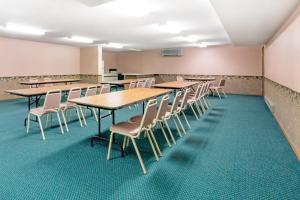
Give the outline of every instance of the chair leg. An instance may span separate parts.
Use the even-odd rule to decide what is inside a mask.
[[[114,132],[111,132],[109,143],[107,156],[107,160],[110,160],[111,149],[112,145]]]
[[[203,114],[202,110],[201,110],[199,105],[197,101],[200,101],[198,100],[196,101],[195,101],[194,105],[197,110],[197,111],[199,115],[199,119]]]
[[[86,127],[87,125],[84,113],[83,112],[81,105],[79,108],[83,121],[85,125]]]
[[[65,115],[63,110],[61,110],[61,112],[63,119],[67,132],[69,132],[68,124],[67,123]]]
[[[150,128],[149,130],[150,136],[151,136],[153,140],[159,155],[159,156],[163,156],[159,146],[153,132]]]
[[[175,115],[179,123],[179,124],[182,129],[185,135],[186,133],[186,131],[177,113],[176,115]]]
[[[208,111],[209,107],[207,103],[206,98],[204,96],[203,101]]]
[[[140,154],[139,150],[137,146],[134,138],[131,138],[131,140],[135,149],[136,153],[138,158],[144,174],[148,173],[147,172],[146,168]]]
[[[42,139],[45,140],[44,129],[43,131],[42,123],[40,117],[41,116],[37,116],[39,125],[41,131]]]
[[[184,111],[181,111],[187,124],[189,128],[190,130],[191,128],[190,123],[189,123],[185,114]]]
[[[227,97],[226,92],[225,94],[224,88],[221,88],[221,90],[224,96]]]
[[[219,97],[220,100],[221,98],[221,96],[218,90],[216,88],[216,92]]]
[[[30,126],[30,122],[31,120],[30,121],[31,117],[30,119],[31,115],[29,111],[27,118],[27,133],[29,133]]]
[[[194,109],[192,104],[189,104],[190,108],[192,109],[193,113],[197,120],[199,120],[199,118]]]
[[[59,114],[59,112],[56,112],[59,123],[62,135],[63,133],[64,135],[64,132],[61,121]]]
[[[161,122],[159,122],[160,126],[166,141],[169,147],[171,147],[171,144],[167,136],[165,131]]]
[[[92,108],[92,111],[94,115],[96,121],[98,122],[98,119],[97,114],[95,108]]]
[[[48,126],[49,118],[49,114],[46,114],[46,123],[45,127],[47,130]]]
[[[203,111],[204,114],[206,112],[206,110],[203,104],[201,99],[199,100],[201,108]]]
[[[152,140],[148,131],[147,130],[145,134],[148,139],[153,152],[155,157],[158,162],[159,160],[159,158],[156,151],[154,146]]]
[[[181,130],[180,130],[174,117],[173,115],[172,118],[178,133],[181,138],[182,136]]]
[[[80,113],[78,107],[76,107],[76,112],[78,117],[79,123],[80,121],[80,126],[83,127],[83,125],[81,119]]]
[[[168,130],[170,136],[174,144],[176,144],[176,142],[172,132],[171,131],[169,126],[166,120],[164,120],[164,122]]]
[[[122,148],[124,149],[122,150],[125,150],[127,143],[127,141],[128,137],[126,136],[124,136]]]

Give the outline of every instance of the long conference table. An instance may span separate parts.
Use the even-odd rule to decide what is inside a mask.
[[[189,78],[184,78],[184,80],[191,81],[200,81],[201,82],[214,81],[217,79],[213,77],[187,77]]]
[[[81,79],[54,79],[56,80],[52,79],[54,80],[41,80],[33,82],[31,81],[27,81],[21,82],[18,84],[32,86],[38,87],[40,85],[50,84],[61,83],[65,83],[67,86],[68,82],[70,84],[72,83],[81,81]]]
[[[95,84],[72,84],[70,85],[61,85],[45,87],[33,88],[20,89],[12,90],[7,90],[6,92],[10,94],[28,98],[28,111],[30,111],[31,107],[31,105],[35,103],[35,106],[38,107],[38,105],[39,101],[42,96],[47,94],[48,91],[55,90],[60,90],[63,92],[67,92],[71,90],[73,88],[77,88],[86,89],[90,86],[99,86]],[[26,127],[27,119],[27,118],[25,118],[25,122],[24,123]],[[32,97],[36,99],[32,100]]]
[[[171,92],[171,90],[164,89],[142,88],[136,88],[134,89],[124,90],[110,93],[87,97],[83,97],[75,99],[70,100],[70,102],[74,103],[81,106],[86,106],[96,108],[98,111],[98,135],[93,137],[91,141],[91,146],[93,146],[94,140],[101,141],[108,141],[108,138],[102,137],[101,130],[101,120],[102,118],[100,113],[101,109],[111,111],[112,120],[112,124],[115,124],[115,111],[122,108],[139,103],[143,103],[143,113],[144,111],[145,104],[144,102],[150,99],[158,97],[167,94]],[[122,156],[124,156],[124,151],[121,144],[117,144],[121,147]]]
[[[152,87],[156,88],[169,89],[172,89],[174,91],[174,95],[176,94],[177,90],[183,90],[187,88],[194,88],[192,87],[200,82],[195,82],[179,81],[170,81],[172,82],[168,82],[157,84],[156,84]]]

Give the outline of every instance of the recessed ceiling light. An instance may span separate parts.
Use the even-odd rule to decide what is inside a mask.
[[[5,27],[4,25],[4,29],[7,31],[18,33],[24,34],[37,35],[44,35],[46,31],[36,28],[23,25],[11,23],[7,23]]]
[[[95,41],[92,39],[80,36],[72,36],[68,38],[65,38],[71,41],[81,43],[92,43]]]
[[[166,24],[160,25],[158,24],[154,25],[155,27],[161,31],[173,34],[178,34],[182,32],[183,30],[181,26],[178,26],[180,25],[174,22],[167,22]]]
[[[183,36],[179,38],[182,40],[188,42],[197,42],[199,39],[199,37],[195,35],[190,35],[188,36]]]
[[[120,13],[124,15],[136,17],[143,17],[149,15],[150,13],[155,12],[158,10],[153,4],[149,4],[147,1],[139,0],[129,0],[125,1],[115,1],[107,4],[104,6],[109,6],[110,9],[117,12],[118,13]]]
[[[120,49],[124,47],[124,45],[123,44],[115,43],[110,43],[106,44],[103,44],[103,46],[109,48],[113,48]]]

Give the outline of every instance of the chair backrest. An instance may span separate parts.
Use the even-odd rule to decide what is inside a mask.
[[[36,78],[30,78],[29,81],[31,83],[37,83],[39,80]],[[36,85],[30,85],[30,88],[35,88],[38,86]]]
[[[201,91],[202,85],[204,84],[200,83],[197,85],[197,87],[193,97],[196,98],[198,97]]]
[[[175,98],[174,96],[173,104],[172,104],[170,112],[172,113],[178,110],[178,109],[180,105],[180,99],[182,95],[182,93],[180,90],[178,93],[177,91]]]
[[[140,126],[142,130],[143,129],[147,128],[152,125],[156,117],[157,113],[157,100],[155,99],[151,99],[147,104],[147,106],[146,106],[144,114],[142,118]]]
[[[49,87],[54,85],[52,83],[48,83],[43,85],[46,87]],[[47,81],[51,81],[52,79],[53,78],[46,77],[42,80]]]
[[[135,81],[131,81],[129,86],[128,89],[131,89],[136,88],[137,84],[137,82]]]
[[[100,94],[103,94],[110,93],[111,89],[109,84],[105,84],[104,86],[103,84],[100,90]]]
[[[184,81],[184,78],[181,76],[176,76],[176,80],[179,81]]]
[[[67,102],[67,106],[72,106],[76,104],[69,102],[69,100],[77,98],[80,98],[81,96],[81,88],[72,88],[69,92]]]
[[[143,80],[139,80],[136,87],[138,88],[142,88],[145,87],[145,81]]]
[[[152,79],[147,79],[146,78],[144,87],[147,88],[151,88],[151,85]]]
[[[43,111],[50,110],[56,110],[60,108],[61,98],[61,91],[59,90],[54,90],[52,91],[48,91],[45,98],[43,109]]]
[[[168,108],[169,99],[169,95],[164,95],[166,96],[163,96],[157,113],[156,119],[159,120],[166,116],[166,115]]]
[[[152,85],[155,85],[155,78],[153,78],[151,79],[150,88],[154,86]]]
[[[219,84],[220,87],[224,87],[225,85],[225,79],[222,79]]]
[[[206,93],[207,89],[208,88],[206,83],[205,83],[201,85],[201,88],[197,98],[200,98]]]
[[[86,97],[91,96],[93,96],[97,94],[97,86],[89,86],[86,91],[85,95]]]
[[[186,107],[188,99],[188,98],[190,95],[192,91],[189,87],[188,89],[185,90],[182,101],[181,102],[180,108],[182,109]]]

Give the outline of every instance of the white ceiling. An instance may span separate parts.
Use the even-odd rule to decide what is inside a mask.
[[[110,1],[108,0],[10,0],[0,0],[0,24],[15,23],[43,29],[50,33],[43,36],[29,36],[7,32],[0,30],[0,35],[5,36],[33,40],[67,44],[79,46],[86,46],[82,44],[66,41],[64,37],[73,35],[87,37],[95,40],[101,43],[105,41],[124,44],[126,49],[146,49],[191,46],[194,42],[187,42],[183,38],[191,35],[199,41],[205,41],[216,45],[233,43],[239,45],[252,45],[265,43],[274,33],[274,32],[291,13],[300,0],[183,0],[117,0],[98,5],[103,1]],[[171,22],[175,23],[183,29],[182,33],[174,34],[164,32],[156,27],[167,22]],[[139,7],[141,4],[150,9],[150,14],[146,16],[135,16],[138,15],[143,15],[143,8]]]

